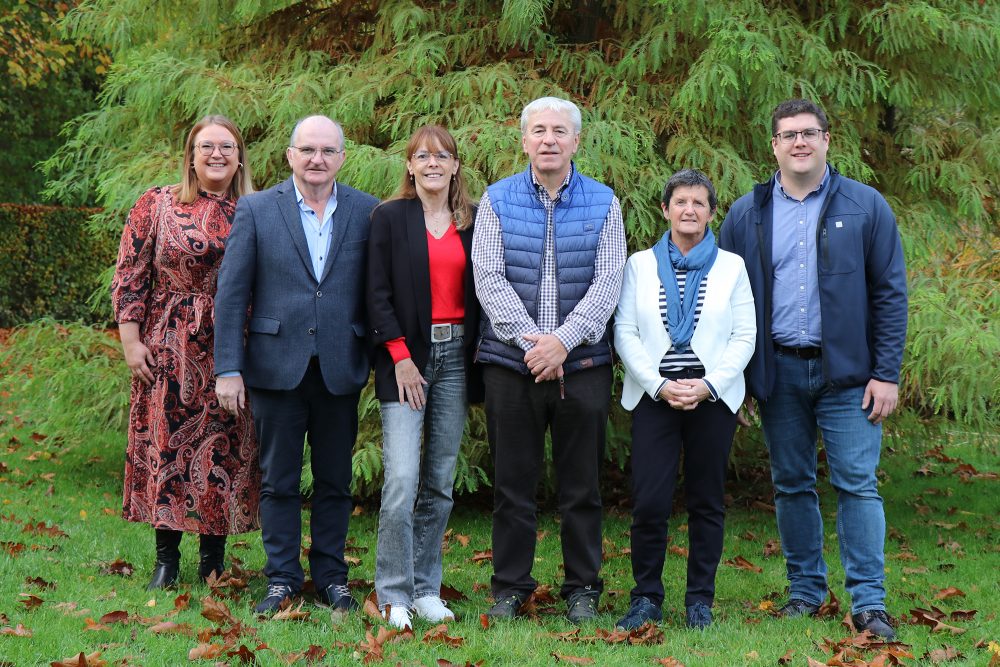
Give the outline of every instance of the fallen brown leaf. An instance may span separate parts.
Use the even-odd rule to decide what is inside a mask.
[[[189,650],[188,659],[192,661],[203,659],[210,659],[218,657],[226,650],[226,646],[219,644],[201,643]]]
[[[55,589],[55,584],[49,582],[39,577],[26,577],[25,582],[27,585],[34,586],[42,590],[51,589]]]
[[[181,634],[190,636],[193,632],[191,626],[185,623],[179,623],[167,621],[162,621],[149,627],[148,632],[155,634]]]
[[[245,645],[241,644],[238,649],[230,650],[225,653],[226,656],[232,658],[238,658],[240,664],[246,664],[257,665],[258,663],[255,653]]]
[[[468,597],[460,591],[446,584],[441,584],[439,596],[442,600],[449,601],[463,601],[468,600]]]
[[[101,574],[109,575],[130,576],[134,573],[134,566],[123,559],[117,559],[111,562],[102,564],[99,570]]]
[[[480,616],[480,625],[483,630],[489,630],[490,624],[489,617],[483,612]]]
[[[953,647],[945,645],[941,648],[930,651],[924,654],[923,659],[928,660],[933,664],[938,664],[949,661],[957,660],[964,657],[962,653]]]
[[[26,610],[32,610],[42,605],[44,601],[42,598],[31,594],[23,594],[18,594],[22,599],[18,601],[25,606]]]
[[[753,572],[756,573],[762,573],[762,568],[753,564],[742,556],[738,556],[724,561],[724,564],[735,568]]]
[[[14,627],[6,626],[0,629],[0,635],[8,635],[22,637],[32,637],[32,631],[26,628],[22,624],[18,624]]]
[[[487,562],[492,562],[493,556],[491,548],[483,551],[475,551],[470,561],[474,563]]]
[[[689,550],[684,547],[672,544],[668,546],[668,552],[672,554],[683,558],[687,558],[689,554]]]
[[[454,648],[461,646],[464,642],[464,638],[451,636],[447,635],[448,626],[445,624],[439,624],[426,632],[421,640],[425,643],[432,643],[439,642]]]
[[[218,624],[227,623],[235,623],[237,622],[226,604],[209,596],[207,596],[201,599],[202,607],[201,615],[208,620]]]
[[[662,667],[685,667],[685,665],[678,660],[670,656],[664,658],[654,659],[654,664],[659,665]]]
[[[87,617],[85,620],[85,631],[107,631],[111,629],[110,626],[96,622],[91,618]]]
[[[965,597],[965,593],[959,589],[954,587],[946,587],[935,594],[934,599],[939,600],[943,600],[955,597]]]
[[[86,654],[81,651],[78,655],[58,661],[54,661],[50,663],[50,667],[107,667],[107,661],[100,659],[101,652],[94,652],[90,654]]]
[[[310,611],[302,611],[302,607],[305,601],[300,601],[298,606],[294,608],[290,605],[286,608],[280,610],[271,616],[271,620],[279,621],[286,620],[301,621],[308,620],[310,615]]]
[[[791,663],[794,656],[794,652],[792,649],[788,649],[784,655],[778,659],[778,665],[786,665]]]
[[[764,546],[762,554],[766,559],[777,555],[781,555],[781,545],[779,540],[775,539],[768,539]]]
[[[117,610],[115,611],[109,612],[100,617],[99,621],[100,623],[109,625],[119,623],[127,623],[129,620],[128,612],[123,610]]]

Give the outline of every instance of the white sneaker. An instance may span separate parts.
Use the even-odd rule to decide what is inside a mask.
[[[439,596],[426,596],[416,599],[413,604],[418,617],[434,622],[438,622],[455,620],[455,616],[453,612],[447,608]]]
[[[387,618],[384,609],[383,614],[389,626],[401,630],[408,628],[412,629],[411,611],[404,607],[390,606]]]

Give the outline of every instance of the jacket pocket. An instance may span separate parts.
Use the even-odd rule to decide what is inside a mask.
[[[280,320],[267,317],[254,316],[250,319],[248,327],[249,332],[262,334],[277,335],[280,327]]]
[[[863,251],[861,237],[861,216],[854,214],[830,216],[821,221],[819,232],[819,273],[827,275],[849,273],[856,271],[859,265],[859,259],[863,259]]]

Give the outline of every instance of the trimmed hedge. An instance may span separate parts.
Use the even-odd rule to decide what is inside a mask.
[[[0,204],[0,327],[9,327],[46,317],[62,320],[79,320],[89,323],[104,323],[105,316],[96,314],[87,300],[99,289],[104,288],[102,275],[115,260],[118,246],[117,234],[95,231],[86,222],[99,209],[7,204]]]

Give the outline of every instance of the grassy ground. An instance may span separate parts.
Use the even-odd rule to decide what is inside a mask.
[[[484,499],[459,499],[446,543],[445,582],[464,597],[450,604],[460,617],[442,632],[418,621],[415,635],[379,643],[380,625],[361,612],[339,620],[307,599],[298,620],[257,619],[251,609],[267,583],[257,573],[264,561],[257,532],[232,541],[230,552],[247,572],[247,588],[225,586],[214,590],[196,580],[196,540],[184,539],[181,584],[177,591],[149,593],[144,590],[153,561],[151,528],[119,519],[124,435],[85,426],[62,437],[37,431],[40,415],[9,392],[0,397],[0,665],[43,665],[83,653],[92,657],[87,664],[170,665],[187,664],[192,650],[219,654],[202,663],[280,665],[317,660],[320,664],[349,665],[376,662],[379,654],[391,665],[533,665],[554,664],[727,666],[731,665],[826,664],[834,659],[832,645],[852,635],[841,622],[848,608],[836,546],[833,498],[825,484],[822,500],[827,522],[826,555],[837,600],[824,619],[776,620],[767,611],[785,596],[784,565],[779,553],[773,554],[777,533],[765,486],[751,472],[732,483],[725,550],[717,581],[716,623],[705,633],[683,627],[685,520],[682,512],[671,521],[673,539],[664,574],[667,595],[661,632],[626,638],[606,635],[627,607],[630,579],[627,512],[614,506],[606,520],[603,613],[599,622],[566,639],[552,635],[574,630],[562,617],[563,604],[540,597],[538,617],[483,627],[479,615],[487,609],[490,563],[481,557],[490,545],[490,511]],[[1000,664],[1000,504],[997,445],[969,434],[943,441],[887,440],[881,475],[890,535],[887,544],[888,607],[900,621],[900,646],[862,651],[860,661],[829,664]],[[371,592],[374,569],[376,509],[360,507],[351,525],[351,574],[359,600]],[[549,511],[541,518],[534,576],[557,592],[561,580],[558,519]],[[942,621],[933,632],[928,619],[922,608]],[[230,615],[205,599],[223,600]]]

